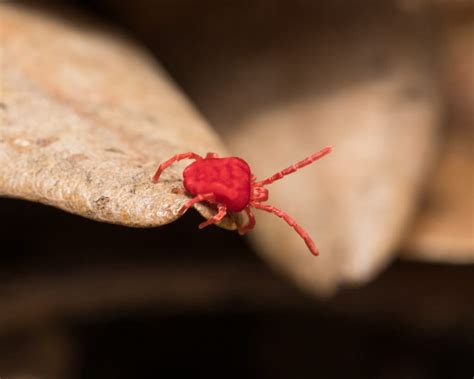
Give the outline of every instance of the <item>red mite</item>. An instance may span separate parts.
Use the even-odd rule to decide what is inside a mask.
[[[314,243],[306,231],[300,226],[286,213],[270,205],[261,203],[268,199],[268,191],[264,186],[282,178],[310,164],[328,154],[332,151],[332,147],[328,146],[297,163],[261,181],[256,181],[256,177],[252,174],[249,166],[243,159],[236,157],[219,158],[216,153],[208,153],[204,158],[193,152],[177,154],[159,166],[152,180],[157,183],[162,172],[172,164],[183,159],[192,159],[196,161],[186,167],[183,173],[185,190],[194,197],[183,205],[179,211],[180,216],[195,204],[204,201],[217,205],[218,211],[214,216],[199,225],[200,229],[220,221],[228,211],[233,212],[245,211],[248,217],[248,224],[238,229],[241,236],[255,227],[255,218],[251,210],[251,206],[274,214],[286,221],[303,239],[313,255],[318,255],[318,251]]]

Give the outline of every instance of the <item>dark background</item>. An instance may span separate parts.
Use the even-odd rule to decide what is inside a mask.
[[[67,372],[73,378],[149,378],[178,376],[286,378],[322,376],[328,378],[462,378],[471,375],[474,344],[472,317],[472,267],[454,267],[398,262],[371,284],[358,289],[346,289],[330,300],[316,301],[272,273],[238,235],[216,228],[200,231],[196,227],[200,217],[191,212],[179,221],[159,229],[133,229],[98,223],[41,205],[15,200],[1,199],[0,204],[6,223],[2,223],[1,294],[3,312],[1,345],[6,367],[38,367],[46,372]]]

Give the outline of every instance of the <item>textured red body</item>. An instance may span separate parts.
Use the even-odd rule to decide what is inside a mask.
[[[235,157],[230,157],[226,158],[210,158],[198,160],[186,167],[183,173],[184,186],[188,192],[194,196],[201,194],[212,193],[214,194],[216,202],[225,204],[228,210],[235,212],[243,210],[250,203],[251,189],[251,173],[249,165],[242,159]]]
[[[261,181],[256,181],[255,177],[251,172],[249,165],[241,158],[233,157],[220,158],[214,153],[209,153],[204,157],[192,152],[177,154],[159,166],[152,180],[158,182],[162,172],[175,162],[184,159],[192,159],[196,161],[186,167],[183,173],[183,183],[186,190],[193,197],[181,207],[178,214],[182,214],[197,203],[204,201],[217,206],[217,213],[206,221],[200,224],[198,228],[203,228],[209,225],[220,222],[228,212],[238,212],[244,210],[248,218],[247,225],[238,225],[238,231],[242,235],[254,228],[256,222],[251,208],[259,209],[273,214],[283,219],[301,236],[312,254],[318,255],[318,250],[307,232],[290,216],[283,211],[271,205],[261,203],[268,201],[268,190],[264,187],[314,162],[332,151],[332,147],[329,146],[321,150]]]

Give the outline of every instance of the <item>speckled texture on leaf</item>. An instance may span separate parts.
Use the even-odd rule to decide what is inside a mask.
[[[178,192],[182,188],[181,171],[189,161],[183,161],[167,170],[158,184],[152,184],[151,177],[158,164],[178,152],[192,151],[203,154],[209,151],[224,153],[221,143],[215,135],[155,62],[142,50],[108,30],[101,30],[87,22],[69,23],[67,17],[46,15],[18,6],[2,4],[0,8],[1,59],[0,134],[0,195],[20,198],[45,203],[92,219],[131,226],[148,227],[169,223],[177,218],[177,210],[189,198]],[[213,211],[204,206],[199,206],[200,212],[208,218]],[[233,229],[236,225],[227,217],[222,226]]]

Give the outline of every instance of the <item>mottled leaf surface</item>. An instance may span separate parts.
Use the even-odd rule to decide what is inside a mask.
[[[102,29],[75,16],[73,23],[67,15],[52,16],[15,5],[2,4],[0,10],[2,47],[1,51],[0,144],[0,195],[37,201],[97,220],[133,226],[147,227],[165,224],[177,219],[177,210],[189,198],[182,193],[181,171],[189,161],[177,164],[165,172],[159,184],[152,184],[151,177],[158,164],[179,152],[193,151],[202,155],[209,151],[224,153],[223,148],[219,140],[154,60],[131,42],[123,39],[114,31]],[[228,217],[223,223],[228,229],[236,226]],[[201,205],[200,209],[208,218],[213,211]]]

